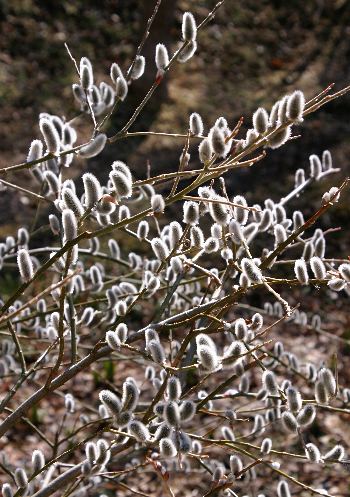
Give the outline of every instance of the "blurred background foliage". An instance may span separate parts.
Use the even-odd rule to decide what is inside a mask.
[[[233,127],[241,115],[245,118],[243,130],[250,128],[252,112],[261,105],[269,109],[276,99],[291,90],[302,89],[309,99],[333,82],[336,90],[350,83],[350,3],[346,0],[226,0],[213,21],[200,33],[198,53],[186,65],[177,64],[166,77],[131,130],[186,132],[189,114],[195,110],[201,114],[208,130],[219,116],[224,115]],[[0,167],[24,161],[31,140],[38,136],[38,114],[43,111],[65,116],[68,120],[79,113],[71,93],[71,84],[77,81],[75,70],[64,48],[66,41],[75,57],[88,56],[92,61],[97,81],[109,81],[109,67],[116,60],[126,71],[132,59],[154,5],[154,0],[76,0],[72,1],[24,0],[0,0],[1,37],[0,58]],[[292,186],[294,171],[300,167],[308,167],[308,156],[312,153],[321,154],[324,148],[331,149],[336,167],[342,167],[343,172],[329,181],[338,184],[349,171],[350,139],[350,100],[348,96],[336,100],[308,118],[294,133],[303,135],[276,151],[269,152],[266,159],[252,169],[236,172],[228,179],[231,194],[244,193],[251,204],[268,196],[277,201]],[[146,61],[146,74],[131,86],[128,97],[109,126],[108,135],[120,129],[155,79],[154,49],[156,43],[163,42],[173,52],[180,38],[182,12],[191,9],[199,23],[215,4],[215,0],[163,0],[157,17],[143,51]],[[76,162],[68,174],[75,176],[87,169],[106,180],[111,161],[118,159],[127,160],[137,178],[145,177],[148,160],[153,173],[177,168],[183,142],[166,138],[147,137],[119,141],[88,163]],[[23,209],[17,194],[7,190],[0,198],[0,234],[7,234],[26,218],[31,219],[37,207],[27,199]],[[329,187],[323,183],[316,186],[303,198],[297,200],[308,216],[319,204],[320,195]],[[346,225],[350,212],[349,202],[344,200],[331,212],[332,226]],[[82,140],[91,136],[91,121],[86,116],[76,121]],[[346,250],[347,239],[340,231],[331,236],[337,252]],[[198,167],[196,151],[193,144],[190,167]],[[24,173],[18,182],[31,182],[30,173]],[[320,222],[329,226],[330,217]]]

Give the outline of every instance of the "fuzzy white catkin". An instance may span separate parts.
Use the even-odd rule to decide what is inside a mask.
[[[128,426],[129,433],[135,437],[137,441],[142,442],[143,442],[147,441],[150,437],[149,431],[148,430],[146,426],[141,422],[136,420],[133,420]]]
[[[307,426],[311,424],[314,420],[316,415],[316,411],[313,405],[309,404],[308,404],[304,406],[304,408],[298,413],[297,418],[297,422],[302,426]]]
[[[112,350],[116,350],[116,351],[120,349],[121,343],[119,339],[119,338],[115,332],[116,331],[109,330],[106,334],[106,341],[108,345]]]
[[[234,217],[237,221],[239,223],[244,226],[247,223],[248,219],[249,212],[247,208],[247,203],[246,199],[242,196],[240,195],[236,195],[232,200],[234,204],[238,204],[233,209],[234,213]]]
[[[141,55],[138,55],[135,59],[130,75],[131,79],[134,80],[138,79],[144,74],[145,66],[145,57]]]
[[[323,171],[330,171],[332,168],[332,158],[331,154],[329,150],[325,150],[322,154],[322,167]]]
[[[186,400],[181,403],[180,408],[180,417],[182,422],[185,422],[191,420],[194,416],[196,412],[196,406],[193,401],[187,400]]]
[[[101,153],[105,146],[107,141],[107,137],[104,133],[100,133],[89,143],[81,148],[80,147],[79,154],[80,156],[84,158],[91,158],[96,156]]]
[[[291,133],[291,127],[289,126],[285,128],[280,130],[279,130],[271,136],[268,139],[268,146],[273,149],[277,149],[278,148],[287,142],[290,137]]]
[[[20,488],[26,488],[28,484],[28,478],[26,473],[24,469],[22,468],[16,468],[15,472],[14,473],[14,477],[16,485]]]
[[[192,13],[188,12],[185,12],[183,16],[182,25],[182,35],[184,40],[189,42],[190,41],[195,41],[197,35],[197,31],[196,22]]]
[[[213,152],[212,146],[210,141],[208,138],[204,138],[206,139],[202,140],[199,146],[199,158],[202,163],[206,163],[207,162],[211,159]]]
[[[209,136],[211,147],[215,154],[220,157],[224,157],[226,153],[227,149],[225,142],[225,136],[223,132],[219,127],[215,126],[211,129]]]
[[[263,277],[261,271],[254,262],[254,261],[248,258],[243,258],[241,262],[242,269],[243,273],[248,279],[251,283],[256,284],[261,283],[263,279]]]
[[[338,268],[338,270],[341,276],[345,281],[350,282],[350,264],[348,263],[342,263]]]
[[[60,138],[57,130],[53,123],[50,119],[46,118],[42,118],[39,122],[39,126],[45,142],[48,152],[54,154],[58,154],[60,147]]]
[[[285,481],[283,480],[279,482],[277,488],[277,493],[278,497],[291,497],[291,495],[288,483]]]
[[[218,224],[222,226],[226,226],[228,224],[229,216],[229,211],[228,206],[224,203],[225,199],[221,197],[217,196],[216,196],[212,199],[216,201],[214,202],[210,202],[209,205],[209,211],[214,221]]]
[[[2,492],[2,496],[5,497],[13,497],[13,490],[10,484],[6,483],[4,483],[1,490]]]
[[[165,202],[163,196],[159,194],[156,194],[151,197],[151,206],[154,213],[163,213],[165,208]]]
[[[337,386],[335,378],[331,370],[327,368],[322,368],[319,373],[320,379],[322,381],[329,396],[333,397],[336,394]]]
[[[34,450],[32,456],[32,468],[34,473],[35,473],[41,470],[45,464],[45,459],[44,455],[41,450]]]
[[[19,249],[18,251],[17,258],[17,262],[19,270],[21,277],[24,282],[27,282],[33,277],[34,273],[34,269],[32,260],[29,253],[26,249]]]
[[[189,124],[190,130],[193,135],[202,135],[204,130],[203,122],[201,116],[197,113],[193,113],[190,115]]]
[[[177,451],[173,441],[169,438],[162,438],[159,443],[160,452],[162,456],[167,458],[174,457],[177,455]]]
[[[311,269],[316,279],[325,279],[326,277],[326,268],[321,258],[315,256],[310,259],[310,263]]]
[[[178,378],[173,376],[168,379],[167,387],[167,391],[169,399],[172,400],[177,400],[180,398],[181,394],[181,386],[180,382]]]
[[[179,407],[176,401],[171,400],[165,404],[163,414],[165,420],[169,426],[178,427],[180,424],[180,420],[181,420]]]
[[[27,157],[27,162],[30,162],[35,161],[42,157],[43,153],[43,143],[38,139],[32,141],[29,150]]]
[[[260,450],[263,455],[268,455],[270,452],[272,448],[272,442],[270,438],[266,438],[262,441],[261,445]]]
[[[167,246],[164,241],[161,238],[157,237],[152,239],[151,244],[153,251],[156,256],[160,261],[164,261],[169,255],[169,250]]]
[[[343,446],[338,444],[335,447],[325,454],[324,459],[325,460],[336,460],[340,461],[344,459],[345,455],[345,451]]]
[[[319,179],[320,176],[322,172],[322,165],[320,160],[318,156],[314,154],[313,154],[309,156],[310,168],[310,177],[315,179],[315,180]]]
[[[139,224],[137,228],[137,236],[139,240],[144,240],[147,238],[149,231],[149,225],[147,221],[146,220],[142,220]]]
[[[132,377],[128,377],[123,384],[122,393],[122,408],[125,412],[126,410],[130,411],[134,411],[137,406],[139,398],[139,391],[137,385],[135,381]]]
[[[199,217],[199,206],[197,202],[187,201],[183,203],[183,222],[187,224],[194,225],[198,223]]]
[[[62,189],[61,194],[62,200],[64,203],[66,208],[71,209],[77,217],[81,217],[83,215],[84,211],[83,207],[79,199],[75,193],[71,188],[66,187]]]
[[[267,370],[263,372],[262,378],[262,382],[267,391],[272,395],[276,395],[275,396],[279,394],[278,387],[278,386],[275,375],[272,371]]]
[[[126,175],[120,171],[116,170],[112,170],[109,175],[109,177],[113,185],[114,190],[119,201],[122,198],[129,198],[132,194],[132,181],[129,176]]]
[[[64,236],[64,240],[67,241],[73,240],[77,235],[77,220],[75,216],[73,211],[69,209],[64,209],[62,213],[62,223]]]
[[[297,122],[301,122],[304,118],[302,117],[305,105],[305,98],[303,92],[298,90],[291,94],[288,98],[287,103],[286,114],[287,118]]]
[[[253,117],[253,125],[255,130],[258,134],[262,134],[266,132],[268,127],[268,123],[269,117],[267,112],[264,108],[260,107],[254,112]]]
[[[99,398],[101,402],[107,409],[109,413],[113,416],[114,416],[118,415],[121,409],[121,404],[119,398],[112,392],[108,390],[102,390],[99,395]]]
[[[296,259],[294,266],[294,270],[296,277],[301,284],[303,285],[307,285],[309,280],[309,278],[306,264],[304,259],[298,259],[297,261]]]
[[[82,87],[86,90],[90,88],[93,84],[93,73],[92,66],[90,60],[86,57],[82,57],[80,61],[79,73]]]
[[[289,387],[286,392],[288,408],[293,412],[298,412],[302,407],[302,399],[299,391],[293,387]]]
[[[116,97],[122,101],[124,101],[128,93],[128,84],[126,80],[123,76],[119,76],[116,81],[115,85],[115,89]]]
[[[180,44],[181,51],[178,52],[177,57],[178,62],[183,63],[185,63],[192,58],[195,53],[197,49],[197,41],[193,40],[189,42],[188,41],[187,46],[181,46]]]
[[[287,411],[285,411],[282,415],[282,417],[281,417],[283,425],[286,430],[291,432],[294,433],[297,431],[298,427],[298,423],[295,417],[291,412]]]
[[[165,353],[164,349],[158,340],[150,340],[150,341],[147,346],[147,349],[151,356],[154,361],[159,364],[163,364],[165,361]]]
[[[159,71],[164,72],[165,68],[167,67],[169,63],[169,59],[168,52],[164,44],[159,43],[156,47],[155,60],[156,66]]]
[[[197,346],[197,352],[199,361],[203,367],[205,369],[209,371],[213,371],[217,368],[219,364],[219,360],[215,349],[206,345],[199,345],[201,346]]]
[[[230,456],[230,462],[229,460],[230,465],[230,469],[233,474],[236,475],[236,474],[241,472],[243,468],[243,463],[239,456],[235,455],[231,455],[233,456]]]
[[[307,457],[310,461],[314,463],[318,463],[321,462],[321,454],[318,448],[315,444],[311,443],[307,443],[305,447],[305,453]]]
[[[88,209],[93,207],[98,201],[102,196],[102,189],[99,180],[91,173],[85,173],[82,177],[84,186],[85,200],[85,205]]]

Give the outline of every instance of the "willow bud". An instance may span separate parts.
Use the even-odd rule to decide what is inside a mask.
[[[168,457],[166,458],[174,457],[177,455],[177,451],[175,446],[173,442],[170,438],[162,438],[159,443],[160,452],[163,457]]]
[[[128,430],[131,435],[135,437],[137,441],[141,442],[145,442],[150,439],[150,435],[148,430],[146,426],[141,422],[136,420],[132,420],[128,426]]]
[[[21,277],[24,282],[28,282],[33,277],[34,273],[34,269],[32,260],[29,253],[26,249],[23,248],[18,250],[17,258],[17,262],[19,270]]]
[[[243,274],[245,274],[248,279],[251,283],[256,284],[260,283],[263,281],[263,277],[261,271],[257,266],[252,259],[244,258],[243,258],[241,262],[242,270]]]
[[[189,12],[185,12],[183,16],[182,25],[182,35],[184,40],[190,42],[188,41],[193,41],[196,39],[197,33],[197,29],[195,20],[193,14]]]
[[[156,47],[155,61],[158,71],[163,72],[165,70],[169,63],[169,59],[168,52],[164,44],[163,44],[158,43]]]
[[[107,409],[111,416],[117,416],[121,410],[121,405],[120,401],[116,395],[112,392],[108,390],[102,390],[99,395],[99,398],[101,402]]]
[[[287,102],[286,115],[288,119],[298,122],[303,122],[303,113],[305,106],[305,98],[303,92],[298,90],[293,92],[288,98]]]
[[[197,135],[201,136],[203,133],[204,129],[203,122],[201,116],[197,113],[193,113],[190,115],[189,124],[190,130],[193,135]]]
[[[314,420],[316,415],[316,411],[313,405],[309,404],[308,404],[304,406],[304,407],[299,413],[297,417],[297,422],[302,426],[307,426],[311,424]]]
[[[60,138],[58,132],[51,119],[47,118],[41,118],[39,124],[40,130],[43,136],[48,152],[54,154],[58,154],[60,147]]]
[[[206,139],[202,140],[199,146],[199,158],[202,163],[206,163],[207,162],[211,159],[213,152],[212,146],[210,141],[208,138],[204,138]]]
[[[258,135],[263,134],[267,131],[269,118],[267,111],[264,108],[260,107],[254,112],[253,117],[253,123],[254,129]]]
[[[130,76],[132,80],[134,80],[138,79],[144,74],[145,66],[145,57],[141,55],[137,55],[131,70]]]
[[[301,284],[303,285],[307,285],[309,280],[308,272],[307,271],[307,267],[304,259],[298,259],[300,260],[296,260],[294,266],[294,270],[296,277]]]
[[[288,431],[293,433],[297,431],[298,427],[298,423],[296,419],[293,414],[288,411],[284,411],[281,417],[284,428]]]
[[[38,472],[44,467],[45,463],[45,459],[44,455],[41,450],[34,450],[32,456],[32,468],[34,473],[36,473]]]
[[[100,133],[89,143],[79,149],[79,155],[84,158],[91,158],[96,156],[101,153],[105,146],[107,141],[107,137],[104,133]]]

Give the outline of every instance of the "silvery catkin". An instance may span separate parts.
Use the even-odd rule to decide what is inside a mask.
[[[18,250],[17,261],[17,262],[21,277],[24,282],[28,282],[34,275],[34,269],[32,260],[29,253],[26,249],[23,248]]]
[[[91,158],[96,156],[101,153],[101,152],[104,148],[107,141],[107,137],[104,133],[100,133],[89,143],[79,149],[79,155],[84,158]]]
[[[60,147],[60,138],[57,130],[51,120],[47,118],[41,118],[39,124],[40,130],[43,136],[48,152],[54,154],[58,154]]]
[[[193,41],[196,39],[197,31],[196,23],[193,14],[189,12],[185,12],[183,16],[182,25],[182,35],[184,40],[190,42],[188,41]]]

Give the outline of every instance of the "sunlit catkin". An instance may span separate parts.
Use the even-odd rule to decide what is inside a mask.
[[[190,115],[189,124],[190,130],[193,135],[202,135],[204,130],[203,122],[201,116],[197,113],[193,113]]]
[[[314,420],[316,415],[316,411],[313,405],[312,404],[308,404],[303,407],[303,409],[298,413],[297,418],[297,422],[302,426],[307,426],[311,424]]]
[[[262,134],[266,132],[268,127],[268,123],[269,117],[267,112],[264,108],[260,107],[254,112],[253,117],[253,125],[255,130],[258,134]]]
[[[164,72],[169,63],[169,59],[168,52],[164,44],[159,43],[156,47],[155,60],[156,66],[159,72]]]
[[[185,12],[183,16],[182,25],[182,35],[184,40],[187,41],[193,41],[196,39],[197,31],[196,23],[193,14],[189,12]]]
[[[145,66],[145,57],[141,55],[137,55],[131,70],[130,75],[131,79],[134,80],[138,79],[144,74]]]
[[[249,281],[254,284],[257,284],[262,282],[263,278],[261,271],[254,262],[254,261],[248,258],[243,258],[241,262],[242,270],[243,274],[245,274]]]
[[[336,381],[334,376],[331,370],[327,368],[322,368],[319,373],[320,380],[322,381],[327,392],[327,393],[330,397],[334,397],[336,393],[337,387]]]
[[[76,216],[75,216],[74,212],[70,209],[64,209],[62,213],[62,222],[64,238],[65,241],[70,241],[74,239],[77,235],[77,229],[78,229]]]
[[[113,416],[114,416],[118,415],[121,409],[121,403],[118,397],[112,392],[108,390],[102,390],[99,395],[99,398],[101,402],[107,409],[109,413]]]
[[[162,438],[159,443],[159,447],[161,455],[164,457],[169,458],[174,457],[177,455],[177,451],[175,445],[171,439],[169,438]]]
[[[45,464],[45,459],[44,455],[42,451],[37,449],[38,450],[34,450],[32,456],[32,469],[34,473],[36,473],[42,469]]]
[[[288,98],[287,103],[286,114],[287,118],[293,121],[298,122],[302,122],[303,118],[303,113],[305,105],[305,98],[303,92],[298,90],[292,93]]]
[[[28,282],[34,275],[34,269],[32,260],[29,253],[26,249],[23,248],[18,250],[17,258],[17,262],[22,281],[24,282]]]
[[[199,158],[202,163],[204,163],[208,162],[211,158],[213,153],[213,149],[211,143],[211,142],[208,138],[204,138],[206,139],[202,140],[199,146]]]
[[[41,118],[39,124],[40,130],[43,136],[48,152],[54,154],[58,154],[60,147],[60,138],[58,132],[53,123],[49,118]]]
[[[84,158],[91,158],[96,156],[101,153],[105,146],[107,140],[107,136],[103,133],[100,133],[89,143],[79,149],[79,155]]]
[[[309,278],[306,264],[304,259],[298,259],[297,261],[296,259],[294,266],[294,270],[296,277],[301,284],[303,285],[307,285],[309,280]]]

